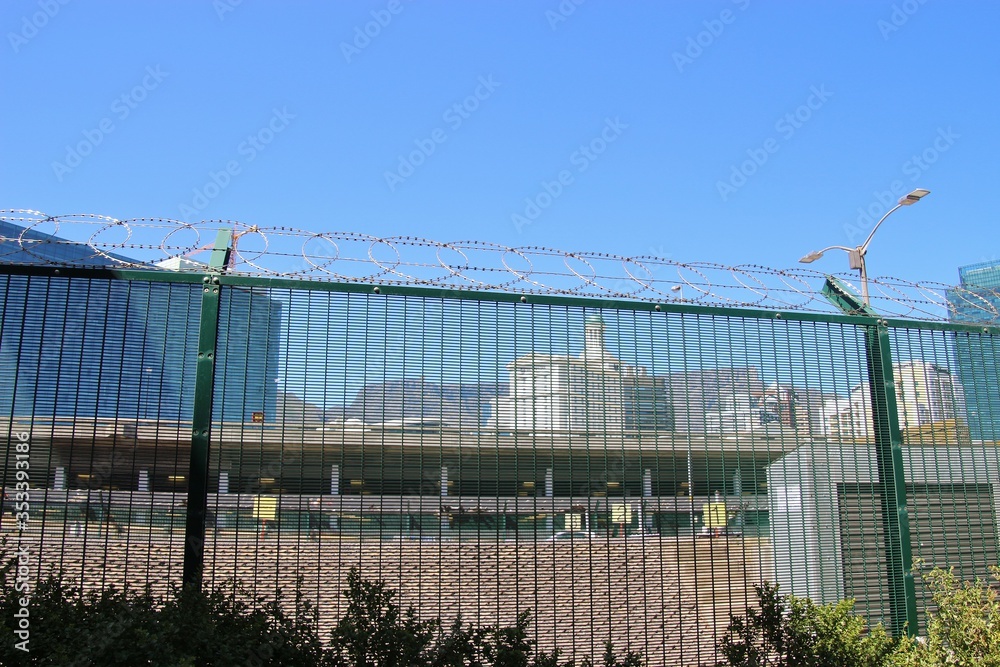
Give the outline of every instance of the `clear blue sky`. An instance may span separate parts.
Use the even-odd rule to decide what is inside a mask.
[[[869,227],[857,210],[885,211],[877,192],[925,187],[933,193],[916,206],[896,212],[879,231],[869,253],[870,274],[954,283],[957,266],[999,258],[995,188],[1000,179],[998,97],[1000,3],[951,0],[631,2],[427,2],[416,0],[361,2],[107,2],[6,0],[0,7],[0,76],[6,101],[0,110],[0,207],[37,209],[49,214],[94,213],[117,217],[224,218],[255,224],[530,246],[786,268],[808,251],[832,244],[854,244]],[[838,251],[812,265],[819,270],[846,271],[848,259]]]

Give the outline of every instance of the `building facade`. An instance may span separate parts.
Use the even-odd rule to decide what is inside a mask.
[[[961,383],[954,378],[950,370],[939,365],[920,361],[909,361],[893,365],[894,378],[897,389],[897,402],[900,406],[899,414],[901,428],[906,429],[924,426],[964,416],[964,396]]]
[[[0,298],[0,416],[36,422],[78,424],[104,420],[129,425],[132,434],[144,424],[181,424],[192,420],[201,300],[201,285],[113,279],[93,280],[5,273]],[[277,417],[277,386],[283,305],[264,292],[235,289],[223,293],[220,309],[220,339],[226,342],[218,349],[213,416],[219,422],[274,421]],[[98,255],[88,246],[0,221],[0,262],[23,264],[67,264],[114,268],[141,263],[122,256]],[[148,269],[171,270],[183,267],[144,265]]]
[[[971,435],[974,440],[1000,441],[1000,350],[994,338],[970,332],[958,332],[953,335],[958,375],[966,389],[964,397]],[[952,321],[962,323],[979,323],[996,324],[1000,319],[1000,262],[987,262],[959,268],[961,290],[952,290],[947,294]]]
[[[912,360],[893,364],[893,370],[901,429],[913,429],[964,417],[964,393],[961,384],[948,369],[936,364],[923,361]],[[837,398],[827,400],[824,406],[825,436],[846,439],[870,439],[873,435],[869,387],[866,383],[860,383],[851,388],[850,398]]]
[[[94,417],[188,421],[193,410],[195,365],[197,358],[197,327],[169,325],[178,322],[198,322],[200,315],[200,289],[185,285],[107,280],[102,283],[27,276],[6,276],[8,285],[3,294],[0,345],[0,416]],[[221,379],[212,410],[217,421],[275,420],[282,305],[262,292],[227,290],[221,307],[220,334],[227,344],[219,349],[217,369]],[[118,261],[138,263],[126,257],[98,256],[87,246],[0,221],[0,256],[4,262],[33,263],[67,263],[114,267]],[[160,265],[148,267],[175,270],[184,267]]]
[[[508,393],[492,400],[493,409],[488,425],[496,430],[611,432],[650,430],[673,431],[674,421],[665,379],[651,376],[644,367],[630,365],[618,359],[605,348],[605,322],[598,316],[591,316],[586,319],[584,348],[578,356],[526,353],[506,365],[509,373]]]

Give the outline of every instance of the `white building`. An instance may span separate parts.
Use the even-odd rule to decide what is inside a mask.
[[[586,319],[584,348],[579,356],[528,353],[507,364],[509,375],[509,394],[495,398],[489,426],[502,430],[553,431],[581,431],[590,432],[650,429],[673,430],[673,413],[668,398],[664,379],[649,376],[644,367],[626,364],[606,350],[604,340],[605,324],[599,316],[591,316]]]
[[[827,400],[824,404],[823,411],[824,435],[835,437],[851,439],[867,439],[871,431],[871,420],[868,396],[868,386],[864,384],[859,384],[852,387],[850,398],[839,398]]]
[[[778,425],[790,428],[797,428],[797,394],[790,386],[773,383],[762,391],[735,392],[726,396],[719,396],[719,410],[705,413],[705,428],[707,432],[735,433],[744,432],[763,427],[771,428]]]
[[[894,374],[897,387],[897,401],[900,406],[900,426],[905,429],[955,418],[960,415],[965,405],[960,383],[954,378],[949,370],[936,364],[919,361],[910,361],[894,366]]]
[[[900,425],[903,430],[943,421],[961,416],[964,404],[961,385],[952,375],[949,370],[937,364],[913,360],[894,364],[893,371]],[[824,404],[824,420],[825,434],[833,437],[867,439],[873,432],[871,421],[871,406],[868,383],[861,383],[852,388],[850,398],[829,400]]]
[[[719,410],[705,413],[705,431],[711,433],[731,433],[746,432],[771,423],[776,423],[780,420],[777,414],[769,412],[762,399],[745,393],[739,393],[720,399]]]

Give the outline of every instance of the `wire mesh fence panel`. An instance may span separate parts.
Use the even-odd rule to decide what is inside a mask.
[[[484,625],[513,623],[520,611],[532,612],[531,635],[540,648],[578,658],[603,654],[604,642],[643,653],[651,665],[712,664],[731,615],[755,603],[755,585],[768,581],[820,603],[855,598],[864,616],[900,632],[915,599],[922,624],[928,600],[921,584],[906,588],[910,555],[972,577],[997,562],[998,453],[993,428],[999,383],[995,334],[957,325],[886,323],[876,318],[424,289],[145,270],[122,272],[5,267],[0,276],[0,412],[6,440],[4,528],[36,553],[36,576],[57,572],[89,589],[127,584],[163,592],[183,578],[213,588],[239,581],[248,597],[293,606],[297,593],[315,605],[324,638],[344,612],[348,572],[383,581],[422,617]],[[204,552],[200,551],[200,501],[206,501]],[[207,443],[207,465],[198,453],[199,437]],[[31,508],[22,522],[18,502]]]
[[[42,579],[55,574],[68,584],[88,590],[128,585],[140,589],[148,585],[159,594],[180,583],[184,519],[184,480],[189,463],[190,421],[194,369],[193,338],[198,326],[198,294],[186,285],[92,278],[4,275],[0,276],[0,407],[3,436],[7,443],[3,474],[5,528],[18,531],[6,535],[30,552],[33,574]]]
[[[289,601],[296,586],[317,605],[324,633],[342,615],[347,572],[356,567],[366,578],[383,579],[423,616],[481,624],[512,623],[520,611],[531,610],[538,646],[580,656],[601,654],[605,640],[646,654],[654,664],[710,663],[731,615],[755,602],[754,584],[777,579],[795,592],[833,600],[844,592],[842,564],[829,556],[836,539],[823,517],[834,514],[835,499],[807,489],[811,481],[825,474],[820,463],[801,454],[822,447],[838,453],[842,468],[857,465],[837,448],[865,438],[849,409],[852,389],[867,387],[863,329],[851,324],[600,307],[600,302],[526,304],[513,300],[341,291],[314,286],[288,289],[245,287],[245,297],[265,314],[253,327],[259,341],[247,354],[222,340],[218,358],[245,356],[245,368],[216,371],[217,392],[238,390],[240,378],[277,389],[258,411],[246,407],[241,420],[218,422],[213,432],[206,578],[213,584],[239,578],[255,594]],[[877,590],[886,570],[874,568],[862,574]],[[219,316],[234,327],[233,302]]]
[[[989,566],[999,565],[997,510],[1000,505],[1000,459],[991,406],[1000,405],[1000,367],[994,352],[1000,340],[987,334],[943,329],[899,329],[893,330],[893,366],[902,435],[913,555],[924,563],[924,568],[951,567],[962,579],[990,578]],[[917,578],[918,607],[926,611],[931,598]],[[926,615],[920,614],[921,633]]]

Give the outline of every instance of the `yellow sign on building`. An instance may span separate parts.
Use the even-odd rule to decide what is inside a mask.
[[[712,502],[703,506],[704,522],[705,527],[712,529],[721,529],[727,527],[727,511],[725,502]]]
[[[628,504],[615,504],[611,506],[611,513],[612,523],[619,524],[626,524],[631,523],[632,517],[632,507]]]
[[[253,515],[255,519],[262,520],[272,521],[276,519],[277,505],[277,498],[272,496],[258,496],[254,498]]]

